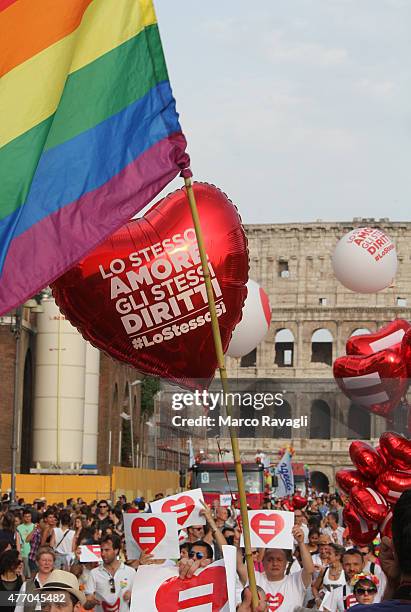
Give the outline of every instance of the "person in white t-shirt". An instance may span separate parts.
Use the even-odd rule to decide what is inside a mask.
[[[306,517],[303,511],[297,508],[294,512],[294,519],[295,525],[301,527],[304,533],[304,541],[307,545],[309,541],[309,530],[308,526],[306,522]]]
[[[129,612],[129,603],[131,599],[132,587],[136,574],[135,570],[118,560],[118,556],[121,548],[121,539],[115,534],[103,536],[101,543],[101,553],[103,564],[91,570],[86,586],[85,591],[87,598],[85,609],[95,608],[96,612]]]
[[[261,587],[266,594],[269,610],[275,610],[279,612],[292,612],[296,606],[302,605],[307,588],[311,582],[314,567],[310,553],[304,541],[304,533],[300,526],[294,526],[292,533],[298,545],[301,557],[302,571],[287,575],[286,571],[290,552],[282,549],[266,549],[263,560],[264,572],[256,572],[257,586]],[[247,583],[248,579],[246,567],[242,560],[240,552],[237,556],[237,571],[243,586]]]
[[[54,527],[55,545],[54,549],[56,554],[55,568],[64,570],[68,569],[73,556],[72,554],[73,542],[75,531],[70,528],[71,519],[69,512],[61,512],[59,517],[60,521],[60,527]]]
[[[339,526],[338,522],[339,518],[337,512],[330,512],[325,519],[327,526],[322,528],[321,532],[326,535],[328,535],[333,543],[343,546],[344,542],[343,540],[344,528]]]

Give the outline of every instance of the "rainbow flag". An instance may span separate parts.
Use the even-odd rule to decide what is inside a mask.
[[[161,191],[189,162],[185,139],[180,127],[168,76],[152,0],[0,0],[0,314],[7,312],[46,286],[116,230]]]

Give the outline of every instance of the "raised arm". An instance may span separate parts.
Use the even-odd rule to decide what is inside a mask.
[[[213,537],[220,548],[224,545],[227,545],[227,542],[224,536],[218,527],[212,515],[210,507],[200,500],[204,508],[200,512],[205,518],[207,522],[211,529]]]
[[[310,585],[312,580],[312,576],[314,572],[314,566],[311,555],[307,546],[304,542],[304,533],[300,526],[294,526],[292,532],[293,535],[298,544],[301,556],[301,560],[303,569],[302,576],[303,583],[306,588]]]

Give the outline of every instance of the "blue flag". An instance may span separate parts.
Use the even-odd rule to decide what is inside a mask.
[[[293,473],[292,466],[291,454],[287,451],[283,456],[276,468],[275,472],[278,478],[278,487],[276,493],[277,497],[285,497],[294,493],[294,477]]]

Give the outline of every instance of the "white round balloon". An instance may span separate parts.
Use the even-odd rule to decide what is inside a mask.
[[[247,297],[242,312],[242,318],[235,328],[226,354],[232,357],[241,357],[251,352],[264,338],[268,331],[271,319],[271,309],[267,295],[263,289],[254,281],[249,279],[247,283]]]
[[[390,237],[379,229],[367,227],[355,229],[343,236],[337,244],[333,254],[332,263],[335,275],[344,286],[352,291],[362,293],[374,293],[386,288],[391,284],[396,274],[398,262],[395,245]]]

